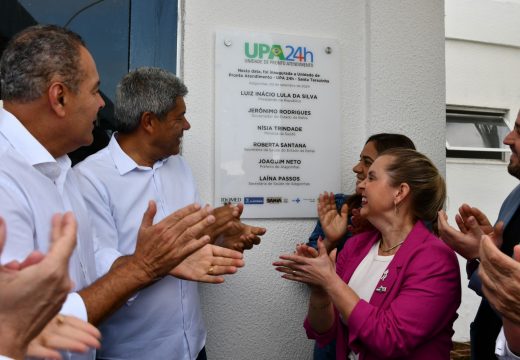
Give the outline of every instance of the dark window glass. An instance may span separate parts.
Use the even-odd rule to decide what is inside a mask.
[[[493,159],[502,159],[504,153],[510,149],[501,142],[510,130],[505,122],[506,110],[498,109],[448,106],[446,113],[446,145],[448,157],[470,158]]]
[[[121,78],[131,69],[142,66],[156,66],[175,72],[177,39],[177,0],[4,0],[0,0],[0,53],[4,49],[7,42],[13,35],[26,27],[36,24],[54,24],[67,27],[82,36],[95,60],[101,80],[101,91],[107,105],[100,113],[98,123],[94,132],[94,143],[91,147],[82,148],[70,155],[74,163],[103,147],[107,144],[114,123],[113,114],[113,101],[117,84]]]

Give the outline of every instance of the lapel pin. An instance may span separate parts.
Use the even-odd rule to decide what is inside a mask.
[[[387,268],[382,275],[380,280],[383,281],[387,278],[389,270]]]
[[[386,292],[387,288],[383,286],[380,286],[375,289],[376,292],[379,292],[383,293],[381,292]]]

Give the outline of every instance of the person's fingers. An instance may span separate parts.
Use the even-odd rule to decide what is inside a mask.
[[[335,198],[334,193],[330,192],[328,195],[328,204],[330,210],[331,206],[333,208],[335,208]]]
[[[259,236],[253,235],[252,234],[248,236],[248,238],[252,243],[254,245],[259,245],[261,242],[261,238]]]
[[[490,237],[486,235],[483,235],[481,240],[480,249],[481,266],[486,272],[489,277],[495,281],[500,278],[510,276],[515,272],[520,270],[520,264],[505,254],[501,252]]]
[[[143,215],[141,224],[141,228],[145,229],[153,225],[153,220],[155,216],[157,211],[157,207],[155,201],[151,200],[148,203],[147,209],[145,211]]]
[[[101,336],[100,332],[92,325],[86,322],[71,316],[57,315],[51,321],[44,329],[41,334],[33,340],[29,346],[28,355],[32,357],[45,358],[56,358],[56,353],[54,350],[60,349],[76,352],[84,352],[91,348],[99,348],[100,344],[99,340]]]
[[[40,343],[38,339],[33,339],[29,345],[26,356],[33,358],[52,360],[63,360],[59,352],[55,350],[46,347]]]
[[[337,250],[337,248],[334,249],[330,252],[329,257],[333,264],[337,263],[336,262]]]
[[[17,271],[21,270],[20,262],[18,262],[17,260],[13,260],[1,266],[5,269],[7,269],[13,271]]]
[[[317,205],[317,210],[318,216],[321,220],[321,218],[323,214],[324,198],[323,194],[320,194],[318,198]]]
[[[281,255],[278,257],[282,260],[277,260],[272,263],[273,266],[284,267],[289,268],[295,264],[295,262],[293,261],[284,259],[284,256],[286,255]]]
[[[89,334],[97,339],[101,339],[101,332],[93,325],[88,322],[82,320],[73,316],[64,316],[64,321],[74,327],[80,329],[84,332]]]
[[[171,257],[179,257],[183,259],[187,257],[200,249],[206,245],[210,243],[211,239],[209,235],[205,235],[197,239],[190,236],[189,241],[183,240],[184,246],[181,251],[175,246],[170,249]]]
[[[258,241],[256,240],[260,240],[260,238],[259,236],[254,234],[250,232],[241,235],[241,239],[244,241],[250,242],[250,243],[254,244]],[[259,241],[258,242],[259,244]]]
[[[232,233],[237,225],[232,221],[228,221],[224,223],[220,222],[219,224],[214,223],[212,226],[211,231],[208,231],[208,233],[215,234],[225,234]],[[216,217],[216,221],[218,222],[220,218]],[[214,239],[213,242],[217,240],[218,239]]]
[[[222,276],[208,275],[204,275],[197,281],[200,282],[211,284],[220,284],[225,282],[225,280]]]
[[[232,258],[220,257],[213,257],[210,262],[212,266],[224,266],[243,267],[245,262],[241,259]]]
[[[464,203],[459,207],[459,213],[464,219],[472,215],[471,208],[468,204]]]
[[[226,226],[236,219],[237,215],[236,208],[234,205],[229,205],[215,208],[212,213],[216,219],[213,225],[214,228],[218,229],[218,233],[224,230]]]
[[[58,239],[61,237],[62,233],[62,220],[63,216],[61,213],[57,213],[52,216],[51,221],[51,237],[50,235],[51,243],[56,239]]]
[[[67,331],[66,335],[56,333],[49,336],[45,338],[45,346],[48,348],[65,350],[82,353],[86,352],[90,348],[87,344],[77,338],[78,334],[76,330],[71,328],[67,328],[66,331]]]
[[[99,340],[101,336],[100,332],[92,325],[75,317],[58,315],[52,320],[52,330],[48,331],[44,330],[45,342],[47,346],[56,349],[65,349],[78,352],[84,352],[90,348],[99,348],[100,344]]]
[[[462,217],[458,214],[456,214],[455,217],[455,221],[460,231],[465,234],[469,231],[468,230],[466,226]]]
[[[237,272],[237,267],[229,265],[218,265],[216,264],[211,266],[212,273],[208,275],[217,276],[231,274],[233,274]]]
[[[160,221],[157,225],[159,225],[165,229],[169,229],[177,227],[185,227],[190,226],[206,217],[213,212],[214,209],[209,205],[202,207],[198,203],[193,203],[182,208],[170,214]],[[213,223],[215,219],[213,216]]]
[[[348,214],[349,208],[347,203],[344,203],[341,208],[341,215],[346,217]]]
[[[242,253],[245,249],[244,248],[244,243],[242,242],[237,242],[233,244],[233,249]]]
[[[213,256],[218,257],[223,257],[237,259],[243,259],[243,254],[235,250],[229,249],[214,245],[210,245],[211,247],[212,252]]]
[[[466,221],[465,223],[468,229],[468,232],[472,234],[474,237],[479,238],[484,234],[482,230],[474,216],[469,216]]]
[[[317,244],[318,250],[318,254],[321,255],[325,255],[327,254],[327,250],[323,240],[320,235],[320,237],[318,239]]]
[[[250,228],[251,233],[255,235],[260,236],[265,234],[267,230],[266,228],[253,226],[249,226]]]
[[[515,245],[513,251],[514,251],[513,254],[513,258],[518,262],[520,262],[520,245]]]
[[[275,270],[289,274],[293,274],[294,275],[296,273],[301,275],[306,273],[305,265],[294,263],[296,262],[286,261],[277,261],[272,264],[276,267]]]
[[[445,211],[444,210],[440,210],[438,213],[438,218],[442,218],[443,221],[447,223],[448,219],[448,217]]]
[[[294,272],[297,270],[292,270],[291,268],[283,266],[275,265],[273,266],[276,266],[275,269],[277,271],[285,274],[294,275]]]
[[[241,211],[236,205],[232,205],[233,209],[232,214],[234,218],[235,219],[239,219],[240,217],[242,212]]]
[[[283,254],[278,257],[281,259],[287,261],[290,263],[294,263],[302,265],[307,263],[307,258],[293,254]]]
[[[238,218],[240,218],[243,212],[244,208],[244,204],[242,203],[238,203],[237,202],[236,207],[238,211]]]
[[[451,227],[448,223],[447,221],[447,217],[446,213],[442,210],[441,209],[438,213],[438,226],[439,232],[444,233],[452,232],[451,231]],[[444,239],[442,240],[448,240],[442,237],[442,236],[440,237]]]
[[[58,262],[62,264],[68,264],[69,259],[76,245],[77,223],[75,218],[72,212],[68,212],[63,215],[59,214],[55,214],[52,219],[51,239],[50,248],[45,258],[53,263]]]
[[[503,239],[503,234],[505,226],[504,222],[503,221],[499,221],[493,228],[493,240],[496,246],[499,247],[502,245]]]
[[[177,239],[181,241],[188,241],[201,235],[207,227],[215,223],[216,218],[212,215],[208,215],[209,208],[205,207],[196,211],[190,211],[185,208],[183,208],[181,212],[177,211],[168,217],[174,218],[177,217],[173,223],[169,221],[161,225],[163,226],[168,223],[172,223],[172,226],[166,228],[167,236],[171,239]]]
[[[253,248],[254,244],[253,240],[251,239],[247,236],[243,236],[241,237],[242,243],[242,249],[247,250],[249,250]]]
[[[36,264],[43,260],[46,256],[44,254],[38,251],[32,251],[23,262],[19,264],[19,270],[23,269]]]
[[[306,256],[304,255],[303,244],[299,243],[298,243],[295,248],[295,249],[294,253],[301,256]]]
[[[303,250],[305,254],[309,257],[313,258],[318,257],[319,253],[318,252],[315,248],[312,247],[307,245],[303,245]]]

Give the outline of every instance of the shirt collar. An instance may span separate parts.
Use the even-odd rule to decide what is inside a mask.
[[[29,164],[33,166],[38,164],[49,163],[55,163],[56,160],[47,150],[23,125],[16,117],[4,109],[0,107],[0,131],[13,148],[24,157]]]
[[[120,175],[124,175],[134,170],[135,169],[147,171],[151,170],[152,168],[145,166],[141,166],[136,163],[128,154],[123,151],[116,139],[117,131],[112,136],[108,145],[109,150],[116,167],[118,170]],[[167,159],[163,160],[160,160],[155,163],[153,169],[161,167]]]

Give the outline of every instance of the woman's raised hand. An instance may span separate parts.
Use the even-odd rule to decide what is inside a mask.
[[[334,244],[342,238],[347,233],[348,213],[348,205],[344,204],[339,212],[336,207],[335,199],[333,193],[324,192],[323,194],[320,194],[318,202],[318,214],[326,239],[332,244]]]

